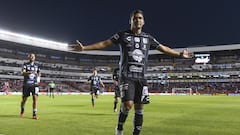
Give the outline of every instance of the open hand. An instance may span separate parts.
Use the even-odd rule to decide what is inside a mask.
[[[69,47],[73,50],[71,51],[83,51],[84,49],[84,45],[83,47],[82,43],[77,40],[76,39],[76,44],[69,45],[71,46]]]
[[[193,53],[188,51],[188,49],[184,49],[181,53],[183,58],[192,58],[193,57]]]

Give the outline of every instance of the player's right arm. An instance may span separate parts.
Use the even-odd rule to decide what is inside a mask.
[[[84,45],[80,42],[77,40],[75,45],[74,43],[71,47],[73,48],[73,51],[85,51],[96,50],[100,50],[110,46],[114,44],[113,43],[112,41],[108,39],[108,40],[103,41],[99,42],[89,45]]]

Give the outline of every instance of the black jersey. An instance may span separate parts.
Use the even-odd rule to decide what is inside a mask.
[[[30,62],[26,62],[28,63],[24,63],[23,68],[23,70],[27,71],[26,72],[30,71],[34,71],[34,73],[27,75],[24,76],[24,84],[27,85],[33,85],[37,83],[37,79],[39,72],[40,74],[40,69],[38,65],[39,64],[33,63],[35,64],[30,64]]]
[[[100,85],[101,77],[97,75],[96,76],[92,75],[88,78],[88,81],[92,81],[90,83],[91,87],[100,87]]]
[[[143,32],[139,35],[135,35],[131,30],[125,30],[127,31],[122,31],[114,35],[110,40],[115,44],[119,44],[120,46],[120,68],[121,76],[129,77],[134,78],[145,78],[144,74],[145,75],[147,68],[148,55],[149,49],[157,49],[159,46],[159,42],[154,39],[151,35]]]

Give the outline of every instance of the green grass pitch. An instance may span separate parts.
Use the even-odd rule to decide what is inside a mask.
[[[40,118],[39,120],[35,120],[31,119],[32,113],[32,100],[30,96],[26,105],[25,117],[23,119],[19,116],[21,96],[17,95],[10,95],[8,96],[0,95],[0,135],[114,135],[115,129],[117,122],[117,117],[118,113],[113,113],[113,96],[109,95],[102,95],[96,100],[95,109],[91,107],[90,95],[69,95],[57,96],[53,99],[48,97],[45,95],[40,95],[39,98],[38,114]],[[144,135],[240,135],[240,97],[216,96],[151,96],[151,103],[145,106],[144,113],[144,122],[141,134]],[[133,111],[132,109],[124,126],[124,135],[131,135]]]

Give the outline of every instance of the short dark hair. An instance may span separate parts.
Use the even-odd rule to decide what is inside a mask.
[[[139,13],[143,15],[144,17],[143,11],[138,9],[133,11],[132,11],[130,15],[130,19],[131,18],[136,14]]]

